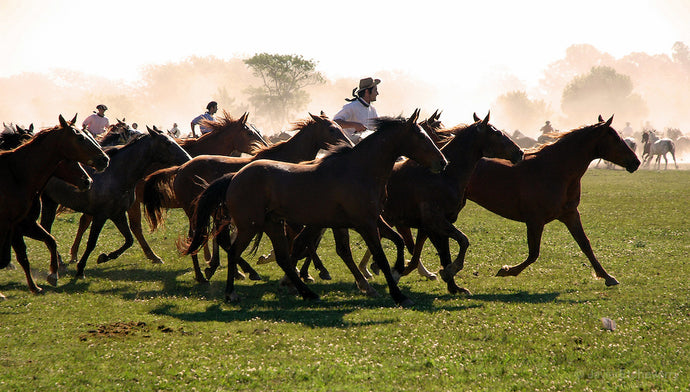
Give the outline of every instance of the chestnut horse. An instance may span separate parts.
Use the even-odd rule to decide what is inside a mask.
[[[605,122],[599,115],[599,122],[563,134],[552,144],[545,145],[535,152],[528,152],[522,161],[514,165],[500,159],[482,159],[475,168],[467,188],[466,198],[503,217],[526,223],[529,254],[525,261],[515,266],[503,266],[496,276],[516,276],[538,259],[543,226],[555,219],[564,223],[582,251],[586,255],[595,271],[597,277],[605,279],[606,286],[617,285],[618,281],[606,272],[595,256],[583,228],[578,210],[581,194],[581,179],[594,159],[601,158],[623,167],[632,174],[641,164],[638,158],[611,125],[613,116]]]
[[[294,129],[298,132],[289,139],[261,149],[255,156],[247,157],[200,156],[181,166],[158,171],[147,177],[144,184],[143,201],[147,215],[153,229],[157,227],[162,217],[163,208],[183,208],[190,220],[193,212],[194,201],[202,192],[207,184],[227,173],[236,172],[252,161],[263,159],[295,163],[314,159],[319,150],[342,144],[352,145],[339,126],[327,117],[310,115],[311,119],[301,121],[295,124]],[[217,253],[215,251],[205,278],[202,274],[196,254],[191,255],[195,272],[195,279],[201,283],[205,282],[212,276],[219,264]],[[242,266],[252,279],[261,279],[248,263],[242,261]]]
[[[90,134],[75,127],[76,116],[69,122],[59,115],[59,125],[52,128],[41,131],[28,142],[15,149],[0,153],[0,268],[6,267],[10,260],[10,252],[15,226],[23,220],[30,211],[34,201],[34,196],[41,192],[59,164],[64,161],[71,160],[80,162],[102,171],[108,166],[109,160],[96,141]]]
[[[203,124],[212,130],[198,138],[175,139],[181,147],[193,157],[203,154],[228,155],[235,151],[249,154],[258,148],[268,145],[258,132],[247,124],[248,112],[238,119],[233,118],[224,110],[223,115],[215,121],[207,121]],[[143,235],[141,220],[141,211],[140,204],[143,198],[143,179],[135,186],[135,201],[127,212],[130,228],[141,247],[146,257],[154,263],[163,263],[162,259],[153,251]],[[82,237],[91,222],[92,217],[88,215],[82,215],[77,233],[70,251],[70,262],[76,261],[79,247]],[[151,166],[146,174],[150,174],[163,166]]]
[[[92,216],[94,220],[89,235],[86,248],[77,266],[76,278],[83,278],[85,266],[89,256],[95,247],[101,230],[108,219],[112,220],[125,239],[125,243],[118,249],[108,254],[103,253],[97,258],[99,264],[116,258],[133,244],[133,239],[127,223],[126,212],[134,200],[134,187],[151,165],[174,165],[183,163],[191,159],[187,153],[170,137],[154,128],[148,131],[126,145],[109,149],[107,152],[111,160],[109,167],[102,173],[93,174],[93,186],[87,192],[77,192],[62,181],[51,180],[42,196],[44,210],[41,219],[41,225],[50,232],[58,204]]]
[[[382,215],[386,222],[396,227],[411,249],[413,244],[410,228],[418,228],[417,245],[412,253],[418,257],[426,237],[430,238],[439,255],[442,267],[440,274],[445,282],[450,293],[470,293],[466,289],[458,287],[454,280],[455,273],[463,269],[465,254],[469,245],[468,237],[453,225],[465,203],[465,190],[475,167],[482,157],[509,159],[513,164],[522,161],[523,153],[519,146],[506,135],[489,123],[489,114],[482,120],[474,114],[474,124],[458,126],[450,129],[445,133],[456,135],[441,150],[450,163],[443,172],[436,174],[429,173],[427,169],[411,161],[396,164],[387,185],[387,196]],[[451,265],[449,242],[451,238],[459,244],[459,253]],[[404,267],[402,263],[393,268],[401,274],[410,271],[403,271]],[[366,272],[366,254],[359,268]]]
[[[315,227],[353,228],[362,236],[386,278],[391,296],[398,305],[409,306],[414,303],[402,293],[393,277],[380,242],[378,225],[385,195],[385,186],[398,156],[407,156],[439,173],[448,162],[417,122],[419,109],[407,120],[401,118],[380,118],[376,120],[376,131],[353,147],[344,147],[321,159],[306,163],[294,164],[265,160],[254,161],[234,175],[224,176],[209,186],[199,198],[185,253],[192,254],[206,241],[209,217],[221,203],[236,228],[236,236],[232,244],[220,237],[221,245],[228,250],[229,263],[225,296],[226,301],[237,301],[238,297],[234,289],[234,279],[239,257],[255,236],[254,252],[264,231],[271,240],[278,264],[304,299],[319,298],[300,279],[290,258],[288,241],[285,232],[283,220]]]

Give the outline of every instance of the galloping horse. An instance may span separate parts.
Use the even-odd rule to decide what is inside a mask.
[[[490,211],[509,219],[526,223],[529,254],[525,261],[516,266],[504,266],[496,276],[516,276],[538,259],[544,225],[556,219],[564,223],[582,251],[588,258],[598,277],[604,278],[607,286],[616,285],[618,281],[607,273],[596,258],[581,223],[578,207],[580,201],[581,179],[593,159],[601,158],[623,167],[632,174],[639,167],[640,161],[611,125],[613,117],[605,122],[599,115],[599,122],[562,134],[554,143],[545,145],[535,152],[528,152],[522,161],[514,165],[500,159],[481,159],[475,168],[467,188],[466,197]]]
[[[665,162],[665,170],[667,169],[668,161],[666,154],[671,153],[676,169],[678,169],[678,167],[675,156],[675,145],[673,140],[667,138],[659,139],[657,135],[653,132],[644,131],[642,137],[642,143],[644,144],[643,151],[643,161],[645,165],[649,165],[653,157],[656,156],[655,162],[657,170],[660,169],[660,162],[662,155]]]
[[[466,289],[458,287],[453,278],[463,267],[465,255],[469,242],[466,235],[456,228],[454,223],[465,204],[465,190],[477,162],[483,157],[509,159],[513,164],[522,161],[523,153],[519,146],[506,135],[489,123],[489,114],[482,120],[474,114],[474,123],[468,126],[457,126],[447,131],[455,136],[441,149],[449,164],[443,172],[434,175],[414,162],[409,161],[396,164],[387,185],[387,197],[382,216],[390,225],[395,226],[405,239],[409,248],[413,243],[410,228],[418,228],[417,240],[414,247],[411,265],[403,272],[404,265],[396,265],[394,269],[402,275],[416,268],[415,260],[419,260],[425,239],[430,238],[438,253],[442,267],[440,274],[447,285],[448,291],[453,294],[462,292],[469,293]],[[451,265],[449,242],[451,238],[459,244],[459,253]],[[360,269],[366,268],[366,264],[360,264]]]
[[[117,123],[109,125],[106,131],[102,134],[103,136],[99,140],[99,144],[103,147],[115,146],[120,145],[124,145],[138,136],[140,134],[130,128],[126,123],[124,117],[122,120],[116,119]]]
[[[205,188],[204,183],[209,183],[225,174],[237,172],[246,165],[256,160],[263,159],[295,163],[314,159],[319,150],[327,149],[331,146],[342,144],[352,145],[339,126],[326,116],[310,115],[311,119],[301,121],[295,124],[294,129],[298,132],[289,139],[264,148],[251,157],[198,156],[182,166],[158,171],[147,177],[142,199],[152,228],[156,228],[162,217],[163,208],[183,208],[188,217],[192,219],[194,201]],[[212,276],[219,263],[216,251],[205,276],[201,272],[197,256],[193,253],[192,257],[196,280],[202,283]],[[244,270],[249,273],[251,279],[259,279],[258,274],[245,262],[240,262]]]
[[[10,260],[10,252],[15,226],[23,220],[30,211],[34,201],[34,196],[41,192],[57,167],[63,161],[72,160],[80,162],[102,171],[108,166],[109,159],[91,135],[75,127],[76,116],[69,122],[59,115],[59,125],[52,128],[41,131],[30,141],[12,150],[0,153],[0,268],[6,267]]]
[[[248,126],[247,122],[248,112],[238,119],[233,119],[225,110],[222,116],[215,121],[209,121],[204,123],[211,131],[198,138],[176,139],[179,145],[193,157],[201,154],[228,155],[234,151],[238,151],[242,153],[251,153],[256,149],[267,144],[256,130]],[[153,251],[143,235],[141,220],[141,211],[140,204],[143,199],[143,191],[144,181],[140,180],[135,187],[135,201],[127,212],[130,228],[146,257],[154,263],[163,263],[162,259]],[[70,262],[77,261],[77,255],[82,236],[91,222],[91,215],[82,215],[77,233],[70,251]],[[149,174],[168,165],[151,165],[145,175]]]
[[[85,250],[77,266],[76,277],[84,278],[84,269],[89,256],[95,247],[101,230],[108,219],[112,220],[125,239],[125,243],[118,249],[109,254],[101,253],[97,262],[102,263],[116,258],[133,244],[133,240],[125,215],[134,200],[134,187],[152,164],[173,165],[180,164],[192,158],[170,137],[157,130],[148,128],[148,134],[143,134],[126,145],[112,148],[107,151],[111,160],[109,167],[102,173],[92,174],[94,184],[88,192],[77,192],[63,182],[54,179],[49,182],[42,196],[44,210],[41,220],[41,225],[50,231],[54,219],[58,203],[74,210],[93,216],[93,222]]]
[[[408,306],[414,304],[399,289],[393,277],[380,242],[378,225],[385,195],[385,186],[398,156],[407,156],[438,172],[446,166],[447,161],[428,136],[416,122],[419,114],[417,109],[409,120],[382,118],[377,119],[377,131],[353,147],[344,147],[323,158],[308,163],[294,164],[265,160],[254,161],[235,174],[222,177],[207,188],[199,199],[189,241],[184,253],[192,254],[205,242],[209,218],[221,201],[236,228],[236,237],[231,245],[224,239],[221,245],[228,250],[229,264],[225,297],[229,301],[239,300],[234,288],[234,279],[239,257],[256,235],[254,251],[263,232],[271,239],[278,264],[304,299],[319,298],[300,279],[290,259],[288,240],[285,235],[283,220],[316,227],[353,228],[362,236],[386,278],[391,296],[397,304]]]

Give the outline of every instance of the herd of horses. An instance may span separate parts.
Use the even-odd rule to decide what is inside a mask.
[[[68,268],[58,253],[56,239],[49,233],[58,208],[66,208],[82,214],[71,252],[70,263],[77,261],[75,277],[84,279],[86,265],[106,221],[111,219],[125,240],[117,250],[97,256],[97,264],[115,259],[134,244],[134,235],[149,261],[163,263],[145,240],[142,229],[142,209],[153,230],[160,225],[168,208],[182,208],[190,221],[186,237],[176,242],[181,254],[191,256],[195,279],[200,283],[208,282],[220,265],[220,248],[228,254],[225,301],[239,301],[234,283],[237,278],[261,279],[259,274],[243,256],[247,247],[255,252],[264,233],[271,241],[276,262],[285,273],[284,281],[306,299],[319,298],[306,283],[314,279],[307,272],[312,261],[323,279],[331,278],[316,252],[324,230],[332,229],[336,252],[350,270],[359,289],[371,297],[379,294],[369,283],[368,256],[358,264],[353,259],[349,241],[349,229],[355,230],[366,244],[375,268],[383,273],[395,304],[406,306],[414,304],[398,287],[399,279],[415,270],[434,279],[421,260],[422,249],[427,237],[438,252],[441,267],[439,274],[452,294],[470,292],[456,283],[454,278],[463,268],[470,239],[454,224],[468,199],[503,217],[527,224],[528,256],[521,264],[501,267],[497,276],[516,276],[538,259],[543,227],[554,219],[564,223],[599,277],[609,286],[619,284],[596,259],[582,225],[578,211],[581,179],[592,161],[600,158],[634,172],[642,162],[611,125],[613,117],[562,134],[539,148],[526,150],[490,123],[490,116],[474,117],[471,124],[445,128],[440,121],[438,111],[422,121],[417,110],[409,117],[382,117],[376,120],[376,131],[354,146],[336,123],[322,113],[295,123],[289,139],[269,144],[249,122],[247,112],[237,120],[226,113],[207,125],[213,130],[197,139],[175,139],[153,127],[145,133],[133,133],[123,119],[112,125],[100,144],[90,134],[59,115],[59,125],[36,133],[18,127],[2,134],[0,158],[0,269],[10,265],[12,248],[33,293],[42,292],[32,279],[24,236],[44,241],[51,254],[49,284],[55,285]],[[389,264],[380,239],[389,238],[396,246],[396,261]],[[84,253],[78,258],[79,242],[90,224],[90,231]],[[197,254],[203,247],[207,264],[203,272]],[[451,256],[450,239],[458,243],[459,253]],[[405,259],[405,249],[413,255],[408,263]],[[306,259],[298,272],[296,262]],[[212,250],[204,247],[212,239]]]

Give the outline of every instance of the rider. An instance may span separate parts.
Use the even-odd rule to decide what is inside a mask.
[[[100,104],[95,108],[98,110],[93,112],[93,114],[89,116],[83,121],[82,126],[85,128],[95,137],[104,133],[106,128],[109,126],[109,122],[108,118],[104,116],[104,112],[108,109],[105,105]]]
[[[334,117],[334,121],[340,125],[347,136],[356,144],[361,140],[361,133],[367,129],[372,127],[371,120],[378,117],[376,110],[371,104],[377,99],[378,93],[377,86],[382,80],[368,77],[360,80],[358,88],[353,89],[352,94],[353,98],[347,99],[348,103],[344,105],[340,111]]]
[[[192,137],[196,137],[195,129],[195,125],[199,124],[200,133],[202,135],[211,131],[211,129],[205,126],[200,122],[203,120],[214,121],[215,119],[213,115],[217,112],[218,108],[218,104],[214,101],[210,101],[206,107],[206,112],[196,117],[192,120],[191,125]]]

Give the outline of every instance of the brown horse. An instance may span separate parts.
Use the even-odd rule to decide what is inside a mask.
[[[146,178],[143,195],[143,201],[151,226],[155,229],[162,218],[163,208],[183,208],[190,219],[193,213],[194,200],[201,194],[207,184],[227,173],[236,172],[252,161],[263,159],[295,163],[314,159],[319,151],[335,145],[346,144],[351,146],[351,143],[337,124],[325,116],[310,115],[310,119],[296,123],[294,128],[297,132],[294,136],[287,140],[264,148],[251,157],[198,156],[182,166],[158,171]],[[204,283],[212,276],[219,263],[216,251],[205,276],[201,272],[197,256],[192,255],[196,281]],[[243,269],[250,274],[250,278],[259,279],[258,274],[246,262],[242,262]]]
[[[440,273],[450,293],[470,293],[466,289],[458,287],[454,280],[455,274],[463,268],[465,255],[469,242],[467,236],[455,227],[454,223],[465,204],[465,190],[477,162],[483,157],[509,159],[513,164],[522,160],[523,152],[509,137],[489,123],[489,114],[482,120],[474,114],[474,123],[468,126],[463,125],[452,128],[445,133],[455,135],[441,150],[450,163],[442,173],[434,174],[415,162],[409,161],[396,164],[387,185],[387,197],[382,216],[391,225],[396,227],[411,248],[413,243],[410,228],[418,228],[417,244],[422,247],[427,235],[431,240],[437,251],[443,268]],[[451,265],[449,242],[451,238],[459,244],[459,253]],[[394,267],[402,276],[404,267],[401,262]],[[366,255],[359,267],[366,271]],[[413,256],[421,252],[421,248],[414,247]]]
[[[259,133],[247,124],[248,112],[238,119],[233,118],[224,110],[223,115],[215,121],[209,121],[204,123],[211,131],[198,138],[180,139],[175,139],[188,154],[193,157],[203,154],[228,155],[235,151],[249,154],[267,144]],[[146,257],[154,263],[163,263],[162,259],[153,251],[144,237],[141,222],[141,209],[140,204],[143,199],[143,193],[144,181],[142,180],[135,186],[135,201],[127,212],[130,228],[141,247]],[[84,214],[81,218],[76,236],[70,251],[70,262],[77,261],[77,255],[82,237],[92,220],[92,216]],[[161,168],[161,166],[152,166],[146,174],[149,174]]]
[[[377,130],[354,147],[341,149],[321,159],[301,164],[294,164],[265,160],[254,161],[236,174],[223,177],[209,186],[199,199],[186,254],[194,253],[206,239],[208,220],[220,202],[227,211],[236,228],[236,237],[232,244],[223,243],[224,248],[229,245],[229,264],[225,297],[229,301],[239,300],[233,286],[238,258],[257,234],[254,251],[263,232],[271,239],[278,264],[304,299],[319,298],[300,279],[290,258],[288,241],[282,220],[316,227],[353,228],[362,236],[386,278],[390,293],[396,303],[405,306],[412,305],[412,301],[401,292],[392,276],[384,251],[381,247],[378,227],[385,194],[385,186],[397,158],[402,155],[414,159],[438,173],[448,163],[428,136],[416,122],[419,114],[417,109],[409,120],[382,118],[377,119]]]
[[[577,207],[580,201],[581,179],[592,161],[601,158],[623,167],[632,174],[639,166],[641,162],[611,125],[613,117],[605,122],[599,115],[599,122],[562,134],[554,143],[545,145],[535,152],[528,152],[522,161],[514,165],[500,159],[483,159],[477,164],[467,188],[466,197],[487,209],[506,218],[526,223],[529,254],[525,261],[515,266],[504,266],[496,276],[516,276],[538,259],[544,225],[556,219],[564,223],[582,251],[586,255],[599,278],[604,278],[607,286],[616,285],[618,281],[607,273],[596,258],[583,228]]]
[[[67,160],[73,160],[81,162],[102,171],[108,166],[109,159],[91,135],[75,127],[76,116],[69,122],[59,115],[59,125],[52,128],[41,131],[29,142],[13,150],[0,153],[0,269],[10,262],[10,250],[15,226],[25,218],[30,211],[34,201],[34,196],[42,190],[60,162]]]

